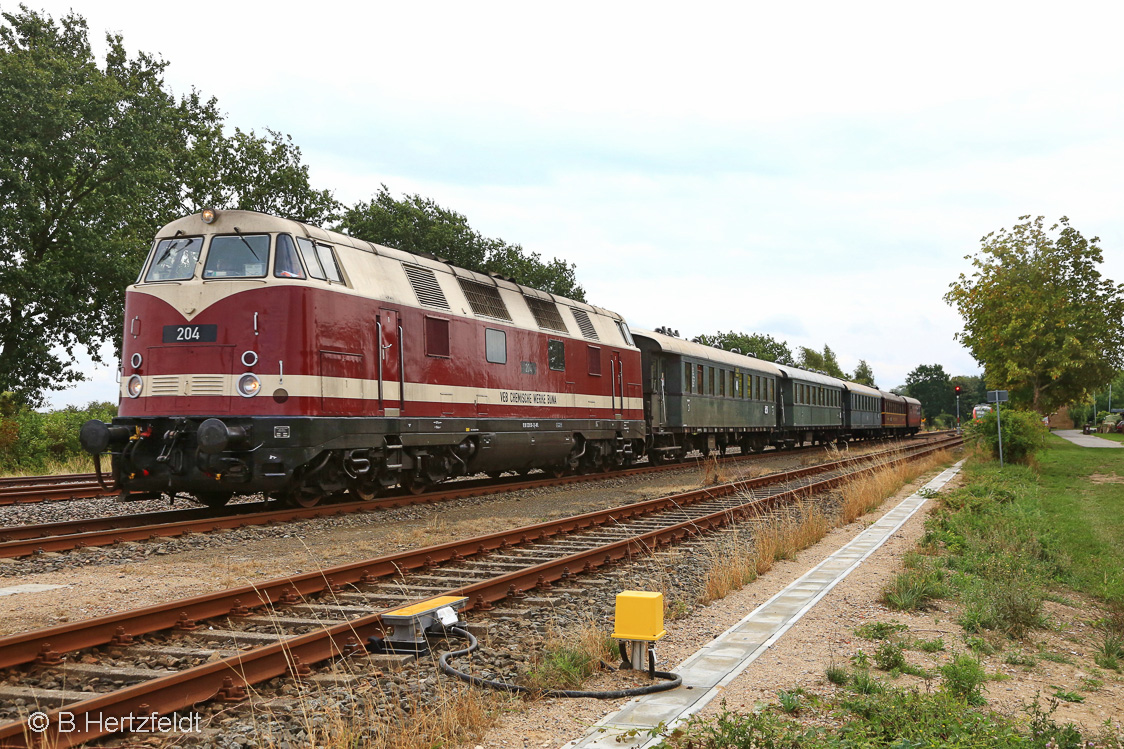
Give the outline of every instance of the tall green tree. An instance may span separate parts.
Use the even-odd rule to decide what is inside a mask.
[[[119,37],[110,35],[104,68],[97,65],[88,42],[85,20],[72,13],[56,24],[48,17],[23,8],[19,14],[4,13],[0,34],[0,391],[10,390],[31,404],[39,403],[44,389],[58,389],[83,378],[68,362],[77,346],[86,346],[97,360],[99,343],[120,326],[121,310],[109,290],[131,283],[155,224],[175,205],[170,179],[181,122],[180,109],[162,86],[163,64],[142,53],[130,60]]]
[[[701,334],[692,339],[696,343],[720,348],[730,351],[736,350],[740,353],[760,359],[784,365],[793,365],[794,361],[792,353],[786,342],[774,338],[768,334],[744,333],[731,331],[712,334]]]
[[[414,253],[432,255],[458,266],[481,272],[492,272],[513,278],[520,283],[580,301],[585,301],[584,291],[577,282],[575,265],[555,258],[545,263],[539,254],[524,250],[520,245],[485,237],[470,226],[465,216],[419,195],[406,195],[401,200],[394,198],[384,183],[372,200],[358,203],[344,211],[339,227],[355,237]]]
[[[1002,229],[982,237],[980,251],[970,258],[975,269],[970,277],[962,273],[944,297],[964,317],[964,331],[956,335],[984,367],[988,388],[1010,390],[1012,401],[1046,414],[1070,402],[1084,400],[1090,391],[1107,385],[1116,371],[1124,367],[1124,287],[1102,277],[1098,267],[1103,260],[1098,238],[1087,239],[1064,219],[1046,229],[1043,217],[1023,216],[1011,230]]]
[[[0,392],[11,391],[28,405],[42,404],[44,391],[62,389],[84,377],[72,364],[76,348],[85,347],[96,362],[104,340],[118,342],[125,287],[132,282],[158,227],[205,204],[269,211],[290,217],[324,221],[336,211],[330,195],[310,189],[299,151],[288,139],[270,131],[267,139],[237,131],[227,138],[214,100],[205,101],[195,92],[178,100],[164,87],[164,63],[142,52],[130,57],[120,36],[108,35],[105,61],[98,61],[91,51],[85,19],[73,12],[57,20],[21,6],[20,12],[0,12]]]
[[[800,354],[797,365],[802,368],[822,372],[830,376],[842,379],[847,378],[839,365],[834,351],[825,343],[823,351],[819,352],[806,347],[799,347]]]
[[[854,372],[851,376],[851,381],[868,386],[873,388],[877,388],[872,369],[865,359],[860,361]]]
[[[921,406],[925,416],[930,419],[942,414],[954,413],[955,407],[955,396],[949,376],[940,364],[920,365],[908,374],[905,382],[907,394],[921,402]]]

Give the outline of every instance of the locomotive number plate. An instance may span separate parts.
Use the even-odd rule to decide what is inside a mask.
[[[214,342],[217,340],[217,325],[213,324],[205,325],[164,325],[163,330],[163,335],[162,339],[164,343],[183,343]]]

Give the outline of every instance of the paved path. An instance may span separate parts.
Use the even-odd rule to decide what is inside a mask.
[[[1085,435],[1079,430],[1053,430],[1052,433],[1082,447],[1105,448],[1124,448],[1124,443],[1117,442],[1093,435]]]
[[[674,690],[633,699],[616,712],[603,718],[583,738],[565,744],[564,749],[639,749],[655,746],[661,739],[651,735],[654,728],[663,724],[667,729],[703,708],[835,586],[864,561],[926,503],[928,494],[943,487],[959,470],[963,460],[942,473],[871,525],[854,539],[687,659],[673,670],[683,676],[683,685]]]

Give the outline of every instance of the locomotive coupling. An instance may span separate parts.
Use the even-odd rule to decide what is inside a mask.
[[[81,447],[87,452],[96,456],[102,454],[112,446],[116,447],[125,444],[129,439],[133,431],[128,427],[120,425],[109,425],[97,419],[85,422],[80,430],[79,438]]]

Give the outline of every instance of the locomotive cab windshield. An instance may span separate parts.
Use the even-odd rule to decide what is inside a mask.
[[[270,238],[269,234],[253,235],[238,234],[234,236],[216,236],[211,239],[210,246],[202,276],[205,279],[232,278],[260,278],[265,276],[269,258]]]

